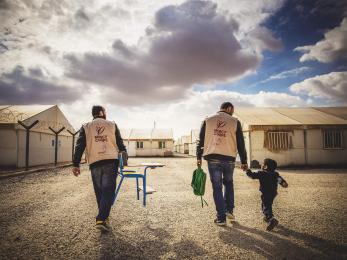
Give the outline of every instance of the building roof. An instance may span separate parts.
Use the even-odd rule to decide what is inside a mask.
[[[332,115],[318,110],[313,108],[274,108],[274,110],[282,114],[299,122],[304,125],[347,125],[347,120]]]
[[[307,125],[305,126],[324,125],[347,125],[347,107],[333,107],[317,108],[313,107],[301,108],[262,108],[254,107],[250,108],[235,108],[235,116],[240,120],[243,125],[252,126],[300,126]]]
[[[253,108],[235,108],[235,110],[234,114],[243,124],[252,125],[300,125],[300,122],[297,121],[285,116],[271,108],[255,108],[251,107]]]
[[[174,139],[173,134],[173,130],[171,129],[160,129],[154,128],[152,129],[121,129],[121,134],[123,139],[130,140],[172,140]]]
[[[347,120],[347,107],[317,107],[313,108],[316,109],[325,113],[341,118]]]
[[[44,133],[48,133],[52,134],[51,128],[56,131],[57,131],[63,127],[66,128],[59,134],[62,135],[71,136],[68,130],[74,134],[75,130],[58,106],[56,105],[39,106],[35,105],[23,105],[21,106],[0,106],[0,127],[7,127],[11,125],[16,129],[24,129],[23,126],[18,123],[18,120],[22,121],[27,126],[32,124],[36,121],[38,121],[31,130],[32,131]]]
[[[172,139],[172,140],[174,139],[173,134],[173,130],[171,129],[160,129],[154,128],[152,131],[152,139]]]
[[[9,105],[5,106],[0,106],[0,124],[14,124],[18,123],[18,120],[23,121],[32,117],[54,106],[52,105],[44,105],[46,106],[38,105],[31,106],[27,105],[20,105],[18,106]]]

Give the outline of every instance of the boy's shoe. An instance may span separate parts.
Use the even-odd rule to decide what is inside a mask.
[[[234,218],[233,212],[229,211],[231,212],[227,212],[226,214],[226,218],[231,222],[235,221],[235,216]]]
[[[109,231],[109,228],[106,222],[107,221],[103,221],[99,220],[101,221],[96,221],[96,228],[102,231],[107,231],[105,232]]]
[[[269,224],[266,229],[267,231],[271,231],[272,229],[278,225],[278,220],[273,217],[269,220],[268,224],[269,222]]]
[[[226,224],[226,220],[221,220],[217,218],[214,220],[214,223],[218,226],[226,226],[227,222]]]
[[[270,216],[270,218],[265,216],[264,215],[263,221],[267,223],[269,223],[269,222],[271,218]]]

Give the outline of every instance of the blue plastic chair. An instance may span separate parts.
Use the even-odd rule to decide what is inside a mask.
[[[144,169],[144,174],[135,172],[137,171],[131,170],[125,170],[124,168],[122,155],[120,155],[119,158],[119,175],[121,179],[120,180],[115,193],[115,198],[113,203],[115,203],[117,197],[122,184],[124,179],[127,178],[136,178],[136,182],[137,200],[141,199],[140,198],[139,178],[140,179],[142,179],[143,189],[142,187],[143,195],[143,206],[146,206],[146,198],[147,194],[146,189],[146,179],[147,169],[153,167],[147,167],[147,165]]]

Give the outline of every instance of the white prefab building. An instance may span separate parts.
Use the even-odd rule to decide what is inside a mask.
[[[199,134],[200,130],[196,129],[192,130],[191,131],[190,137],[189,150],[189,155],[194,156],[196,156],[196,151],[197,141],[199,138]]]
[[[152,156],[157,157],[157,156],[164,157],[173,155],[174,144],[173,133],[172,129],[155,129],[120,129],[121,133],[124,143],[127,148],[128,155],[134,157],[134,156],[141,157],[148,157]]]
[[[342,165],[347,164],[347,107],[332,107],[328,108],[235,108],[235,116],[239,118],[243,128],[246,147],[248,155],[249,164],[254,165],[262,162],[264,158],[271,158],[276,160],[280,166],[296,166]]]
[[[189,143],[191,142],[190,139],[191,139],[190,135],[185,135],[181,137],[179,149],[179,153],[184,154],[189,154]]]
[[[72,147],[73,137],[68,131],[75,134],[75,130],[58,107],[59,106],[0,106],[0,167],[24,167],[26,163],[26,130],[18,121],[22,122],[26,127],[36,123],[30,130],[29,141],[28,166],[34,166],[55,163],[55,152],[57,144],[57,163],[72,161]],[[64,128],[58,135],[58,143],[56,143],[56,135],[50,130],[52,129],[57,132]]]

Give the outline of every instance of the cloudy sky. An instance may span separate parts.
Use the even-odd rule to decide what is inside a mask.
[[[63,0],[59,1],[39,0],[0,0],[0,105],[58,104],[76,129],[90,118],[92,104],[101,104],[106,107],[109,119],[116,121],[121,128],[151,128],[155,120],[157,128],[173,128],[176,137],[199,127],[202,120],[217,111],[221,102],[230,101],[237,107],[242,106],[347,106],[347,1],[335,0],[314,0],[310,1],[288,0],[192,0],[188,1],[174,0],[159,1],[155,0]]]

